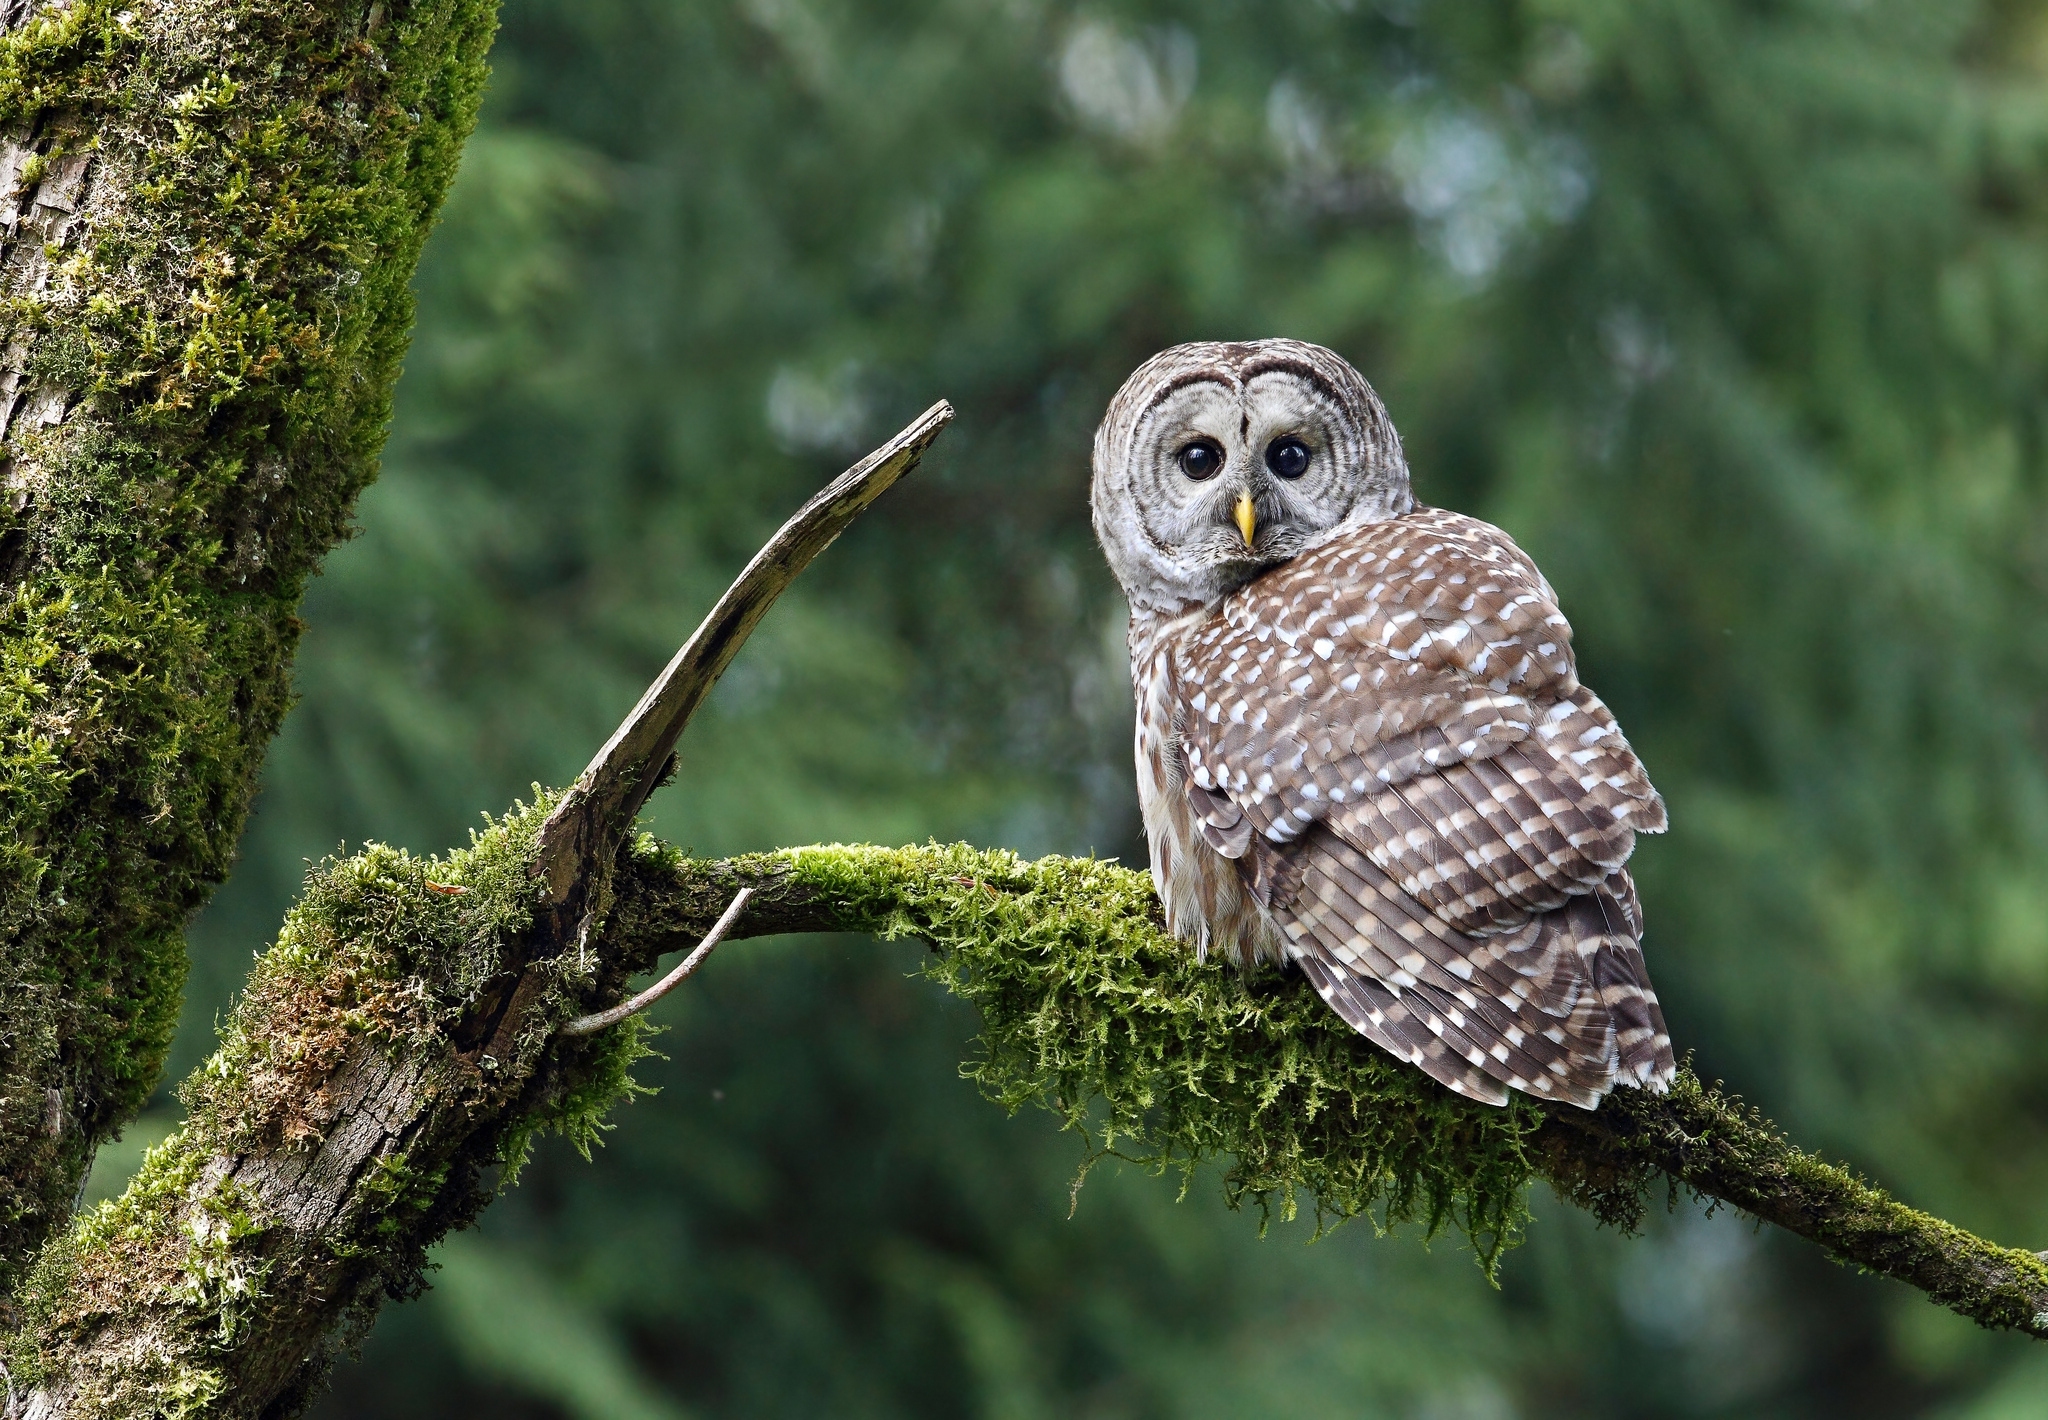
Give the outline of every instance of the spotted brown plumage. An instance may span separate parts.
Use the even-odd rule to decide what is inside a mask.
[[[1592,1108],[1616,1084],[1663,1088],[1674,1071],[1671,1045],[1640,949],[1642,917],[1626,864],[1638,833],[1664,830],[1665,808],[1605,705],[1577,679],[1568,625],[1546,580],[1505,533],[1471,517],[1415,505],[1392,433],[1365,383],[1328,352],[1287,341],[1179,348],[1132,377],[1097,436],[1097,525],[1130,598],[1140,798],[1169,927],[1200,950],[1293,962],[1353,1028],[1463,1094],[1502,1104],[1508,1087]],[[1191,437],[1221,446],[1226,482],[1188,494],[1165,476],[1144,480],[1146,440],[1167,451]],[[1299,489],[1259,474],[1256,454],[1285,436],[1323,453],[1326,483]],[[1128,536],[1111,505],[1148,488],[1186,501]],[[1225,499],[1235,520],[1246,498],[1278,532],[1271,552],[1248,531],[1215,532]],[[1361,407],[1346,436],[1318,426]],[[1126,574],[1152,563],[1152,583]]]

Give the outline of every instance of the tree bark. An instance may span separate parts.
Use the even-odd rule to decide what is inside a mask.
[[[0,9],[0,685],[0,1292],[66,1217],[97,1143],[137,1110],[155,1085],[181,1002],[185,923],[223,877],[245,820],[262,754],[287,707],[301,591],[323,554],[346,534],[353,499],[373,475],[413,309],[407,285],[476,110],[496,0],[13,0]]]

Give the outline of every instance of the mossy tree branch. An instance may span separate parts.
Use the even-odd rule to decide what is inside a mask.
[[[739,885],[755,891],[732,936],[799,931],[855,931],[926,938],[937,952],[930,974],[980,1008],[982,1053],[968,1071],[996,1101],[1046,1103],[1099,1147],[1167,1166],[1223,1159],[1229,1199],[1290,1213],[1303,1195],[1328,1217],[1376,1216],[1463,1229],[1489,1269],[1521,1230],[1525,1183],[1540,1178],[1606,1223],[1633,1231],[1667,1179],[1813,1241],[1839,1262],[1906,1283],[1980,1325],[2048,1338],[2048,1265],[2033,1251],[2001,1247],[1900,1202],[1850,1172],[1796,1148],[1761,1114],[1684,1068],[1668,1095],[1618,1090],[1594,1113],[1517,1097],[1504,1111],[1468,1102],[1372,1048],[1326,1010],[1298,975],[1267,973],[1247,982],[1230,970],[1199,964],[1166,933],[1147,877],[1105,863],[1052,858],[1033,863],[965,848],[821,848],[726,862],[692,861],[643,841],[620,885],[615,928],[641,954],[682,945],[704,930]]]
[[[94,1212],[46,1250],[13,1302],[23,1323],[6,1345],[10,1377],[31,1383],[30,1416],[154,1414],[167,1393],[194,1413],[279,1416],[303,1409],[337,1352],[365,1327],[383,1298],[418,1290],[422,1247],[484,1206],[493,1169],[516,1169],[535,1130],[563,1127],[584,1147],[641,1053],[639,1021],[591,1036],[576,1031],[580,997],[618,998],[631,952],[597,946],[623,841],[689,718],[777,596],[856,516],[913,467],[953,414],[943,400],[809,501],[750,563],[569,792],[520,809],[444,863],[376,849],[319,873],[247,989],[220,1051],[184,1088],[188,1125],[150,1158],[117,1205]]]
[[[318,868],[229,1023],[220,1052],[185,1084],[188,1123],[152,1153],[126,1195],[83,1217],[32,1277],[8,1364],[38,1387],[29,1415],[127,1414],[172,1387],[212,1414],[290,1415],[385,1298],[419,1290],[426,1247],[484,1207],[542,1129],[561,1129],[587,1150],[643,1048],[637,1020],[591,1037],[564,1037],[558,1027],[673,949],[695,942],[742,886],[752,893],[732,936],[830,930],[925,938],[934,948],[928,973],[981,1011],[981,1048],[968,1071],[999,1104],[1044,1103],[1103,1152],[1180,1170],[1220,1161],[1229,1199],[1287,1216],[1306,1203],[1326,1222],[1357,1216],[1463,1231],[1489,1269],[1522,1229],[1526,1185],[1539,1177],[1607,1221],[1632,1226],[1664,1178],[1792,1229],[1850,1264],[1907,1282],[1978,1323],[2048,1336],[2048,1266],[1923,1214],[1788,1144],[1766,1121],[1685,1071],[1668,1096],[1620,1092],[1593,1115],[1519,1098],[1498,1110],[1457,1097],[1353,1035],[1297,977],[1200,964],[1164,932],[1147,878],[1111,864],[950,847],[801,849],[724,861],[692,860],[643,836],[622,854],[588,974],[565,952],[532,979],[524,1024],[495,1055],[462,1043],[482,991],[543,918],[530,876],[553,797],[542,797],[445,858],[425,860],[379,846]]]

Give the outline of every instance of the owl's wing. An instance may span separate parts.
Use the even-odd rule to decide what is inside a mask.
[[[1465,1093],[1498,1102],[1504,1084],[1590,1106],[1618,1079],[1656,1086],[1671,1074],[1671,1047],[1639,953],[1640,917],[1624,864],[1638,832],[1664,829],[1664,807],[1605,706],[1576,680],[1567,625],[1546,582],[1504,532],[1458,514],[1424,509],[1339,536],[1257,580],[1225,602],[1224,617],[1176,652],[1185,793],[1205,840],[1236,863],[1320,993],[1361,1032]]]

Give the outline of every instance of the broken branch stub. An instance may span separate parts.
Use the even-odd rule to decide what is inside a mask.
[[[591,762],[543,827],[534,872],[546,881],[549,906],[566,905],[592,872],[609,862],[651,788],[654,775],[675,746],[688,721],[775,599],[863,511],[913,467],[954,414],[943,399],[813,497],[754,557]]]

